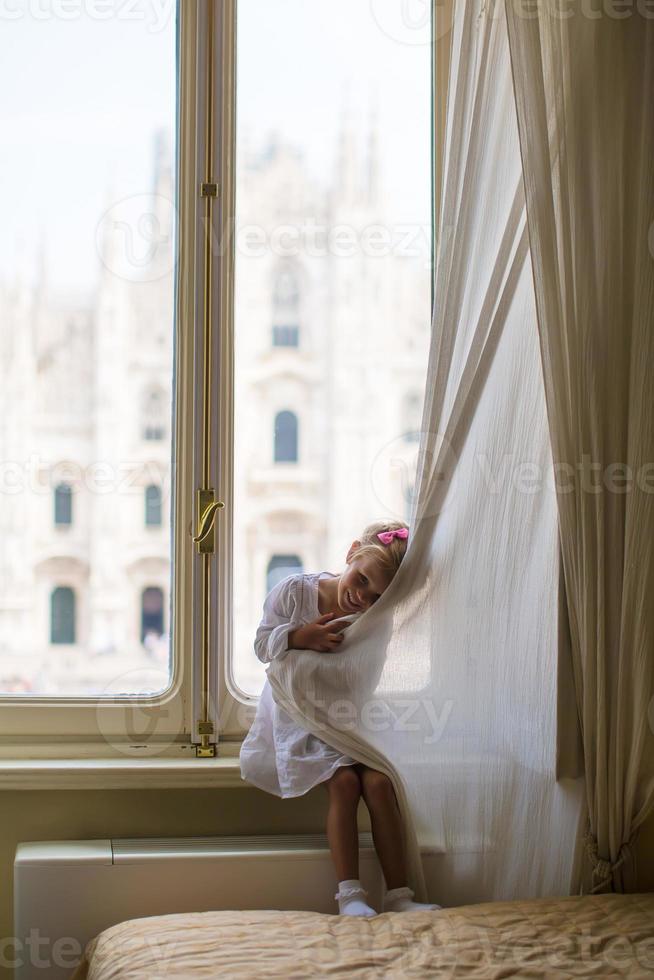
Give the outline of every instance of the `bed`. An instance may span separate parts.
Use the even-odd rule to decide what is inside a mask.
[[[87,944],[83,959],[71,980],[140,980],[226,977],[235,980],[258,978],[389,978],[516,978],[611,977],[654,978],[654,894],[604,895],[476,904],[432,912],[385,914],[368,920],[307,912],[259,911],[228,911],[168,915],[129,920],[108,928]]]

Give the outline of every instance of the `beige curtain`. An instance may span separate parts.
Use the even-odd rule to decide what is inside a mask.
[[[582,734],[588,817],[586,879],[592,891],[634,889],[632,850],[635,834],[654,808],[654,247],[654,9],[644,4],[539,3],[537,17],[515,0],[506,0],[506,6],[550,436],[558,484],[557,496],[577,712]]]

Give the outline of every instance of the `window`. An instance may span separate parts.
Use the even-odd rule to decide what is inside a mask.
[[[299,347],[299,327],[296,325],[275,325],[273,328],[273,346],[280,347]]]
[[[289,575],[296,574],[302,571],[302,563],[297,555],[274,555],[268,563],[266,579],[266,591],[270,592],[273,587]]]
[[[145,493],[145,525],[149,527],[160,527],[162,523],[162,496],[160,487],[154,485],[146,486]]]
[[[145,393],[143,402],[142,434],[145,441],[164,441],[166,434],[166,404],[164,393],[158,389],[150,389]]]
[[[275,415],[274,432],[274,459],[275,463],[286,462],[298,462],[298,424],[296,415],[290,411],[281,411]]]
[[[173,392],[191,390],[189,358],[175,353],[176,236],[180,230],[177,173],[189,184],[189,135],[176,116],[178,92],[196,72],[193,16],[173,2],[155,23],[153,7],[125,19],[116,10],[100,20],[83,4],[66,18],[44,9],[42,17],[17,16],[0,40],[0,91],[13,93],[4,106],[3,127],[7,140],[0,194],[0,350],[4,419],[0,431],[0,463],[10,460],[19,477],[3,497],[0,523],[0,734],[7,742],[40,731],[49,745],[74,738],[113,745],[128,740],[130,697],[147,713],[166,701],[167,720],[160,711],[155,735],[166,744],[167,730],[180,732],[178,710],[183,700],[180,645],[171,642],[169,657],[154,660],[140,643],[140,610],[144,588],[157,585],[167,597],[177,580],[173,552],[180,549],[181,525],[174,518],[171,536],[145,533],[144,520],[160,521],[163,493],[176,501],[174,475],[189,470],[190,421],[172,460]],[[194,323],[184,291],[178,291],[186,323]],[[20,204],[11,188],[28,185],[30,193]],[[8,344],[8,338],[30,334],[30,344]],[[54,461],[57,478],[48,483]],[[175,624],[164,616],[166,632]],[[182,58],[182,45],[194,50]]]
[[[405,442],[410,443],[419,442],[420,436],[421,415],[423,404],[423,396],[418,392],[412,392],[404,396],[402,411],[403,421],[403,437]]]
[[[184,756],[183,732],[196,745],[243,734],[242,702],[257,698],[264,678],[252,646],[268,584],[285,571],[333,569],[369,516],[402,517],[405,504],[393,468],[403,414],[378,377],[397,356],[397,321],[428,325],[402,361],[402,386],[423,390],[432,300],[432,52],[428,22],[418,44],[397,35],[396,0],[355,5],[345,0],[218,0],[204,4],[143,5],[143,17],[95,19],[80,5],[75,17],[13,19],[11,41],[0,41],[0,91],[11,91],[0,197],[0,353],[9,417],[0,429],[0,461],[15,460],[26,477],[20,494],[5,495],[0,520],[0,737],[19,740],[35,731],[51,733],[50,744],[75,738],[120,747],[142,728],[156,751]],[[48,486],[49,459],[71,462],[58,481],[74,488],[75,536],[61,533],[32,486]],[[2,342],[29,329],[25,312],[39,303],[33,345]],[[151,531],[164,525],[163,500],[170,501],[170,534]],[[19,232],[27,244],[21,269],[15,241]],[[48,664],[65,664],[48,685]],[[30,186],[28,198],[17,198],[12,187]],[[48,640],[68,646],[57,659]],[[41,179],[43,153],[48,159],[48,182]],[[32,292],[23,303],[17,282]]]
[[[374,517],[404,518],[407,505],[402,485],[412,482],[417,444],[405,442],[406,429],[419,430],[420,416],[402,402],[404,392],[424,392],[432,305],[432,54],[429,4],[421,4],[419,17],[409,17],[398,0],[352,3],[347,0],[284,0],[237,0],[236,103],[236,227],[253,234],[252,248],[238,247],[234,253],[233,364],[233,466],[236,491],[229,513],[233,542],[233,625],[231,682],[238,695],[257,696],[265,675],[251,648],[270,577],[266,568],[271,556],[301,556],[306,569],[339,571],[350,543]],[[273,470],[265,466],[261,419],[274,419]],[[397,459],[406,472],[398,480]]]
[[[50,644],[72,644],[76,643],[75,600],[75,595],[72,589],[68,587],[56,587],[51,594],[50,625]]]
[[[405,507],[404,512],[404,520],[408,523],[411,519],[413,503],[415,492],[415,486],[411,484],[405,487],[404,494]]]
[[[292,260],[286,260],[276,271],[274,279],[273,292],[273,346],[295,347],[299,346],[299,326],[298,322],[300,310],[299,269],[295,263],[291,264]]]
[[[274,295],[274,304],[277,309],[282,308],[297,309],[299,305],[299,286],[296,273],[292,269],[286,268],[279,272],[275,280]]]
[[[56,526],[68,526],[72,524],[72,487],[67,483],[56,485],[54,493],[54,521]]]
[[[157,641],[164,633],[164,602],[162,589],[157,587],[148,587],[143,591],[141,599],[141,642],[147,647],[149,641]]]

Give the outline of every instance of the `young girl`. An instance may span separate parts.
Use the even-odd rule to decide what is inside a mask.
[[[368,904],[359,878],[357,807],[361,796],[369,809],[374,843],[387,885],[383,911],[405,911],[441,908],[413,902],[413,894],[407,885],[401,816],[391,781],[385,774],[358,763],[300,727],[273,700],[270,684],[266,681],[251,730],[243,743],[240,756],[242,777],[260,788],[284,798],[302,795],[319,783],[325,783],[329,794],[327,836],[340,887],[336,896],[340,914],[370,916],[377,914]],[[337,651],[343,639],[343,623],[331,625],[337,619],[358,617],[378,599],[392,580],[406,551],[408,528],[404,523],[390,522],[370,524],[351,546],[346,557],[347,568],[339,576],[328,572],[292,575],[276,585],[267,596],[254,644],[258,659],[265,663],[290,655],[294,649],[328,653]]]

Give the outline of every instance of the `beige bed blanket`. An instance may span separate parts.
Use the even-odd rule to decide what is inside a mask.
[[[654,894],[618,895],[604,895],[477,904],[435,912],[384,914],[369,920],[304,912],[260,911],[211,912],[158,916],[127,921],[107,929],[87,945],[84,959],[73,980],[185,980],[189,978],[284,978],[302,980],[317,977],[342,978],[480,978],[498,980],[506,978],[629,977],[654,979]]]

